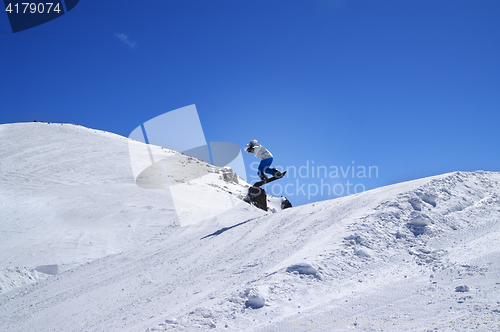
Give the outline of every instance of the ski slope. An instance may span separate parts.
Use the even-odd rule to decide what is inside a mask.
[[[474,327],[482,331],[497,331],[500,312],[500,173],[478,171],[473,173],[456,172],[393,185],[346,197],[292,208],[274,213],[265,212],[243,202],[232,209],[202,222],[183,227],[177,223],[175,208],[167,193],[136,187],[128,163],[128,139],[113,134],[71,125],[30,123],[0,126],[1,232],[0,265],[1,269],[0,320],[3,331],[305,331],[332,330],[387,331],[391,329],[461,331]],[[221,170],[192,160],[192,168],[206,168],[215,175],[209,183],[197,183],[192,190],[210,195],[211,204],[203,202],[203,194],[190,204],[207,208],[230,195],[240,201],[247,184],[224,182]],[[165,154],[178,155],[179,163],[188,163],[187,157],[165,148]],[[173,176],[182,181],[182,170]]]

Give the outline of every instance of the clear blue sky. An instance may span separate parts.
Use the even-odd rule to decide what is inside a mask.
[[[337,197],[333,194],[313,194],[315,185],[329,184],[347,192],[346,182],[363,185],[365,189],[452,171],[500,170],[499,146],[500,134],[500,1],[490,0],[393,0],[315,0],[223,0],[108,0],[83,0],[69,13],[43,25],[15,34],[11,32],[6,13],[0,15],[0,110],[0,123],[39,121],[74,123],[127,136],[140,124],[162,113],[195,103],[208,142],[233,142],[242,146],[254,137],[273,152],[276,165],[300,167],[308,165],[331,167],[373,166],[378,168],[378,177],[360,178],[358,174],[301,178],[298,174],[279,181],[283,190],[286,184],[292,203],[299,204]],[[253,175],[250,165],[256,158],[244,155],[249,175]]]

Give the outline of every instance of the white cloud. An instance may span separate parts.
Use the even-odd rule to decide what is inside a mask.
[[[115,33],[114,36],[118,38],[126,45],[132,49],[134,49],[137,45],[137,43],[130,40],[129,41],[128,35],[121,33]]]

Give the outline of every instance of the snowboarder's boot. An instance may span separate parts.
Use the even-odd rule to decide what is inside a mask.
[[[262,173],[259,174],[259,175],[262,181],[266,181],[268,180],[268,176],[266,174]]]
[[[271,169],[276,173],[274,173],[274,177],[279,178],[283,177],[283,172],[282,174],[279,170],[275,169]]]

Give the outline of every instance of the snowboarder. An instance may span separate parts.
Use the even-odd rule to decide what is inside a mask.
[[[273,161],[273,155],[265,147],[261,145],[254,139],[249,142],[244,148],[245,151],[249,153],[253,153],[257,158],[262,159],[258,168],[258,174],[262,181],[267,181],[268,177],[265,173],[269,174],[276,178],[280,178],[284,175],[280,171],[274,168],[270,168],[270,166]]]

